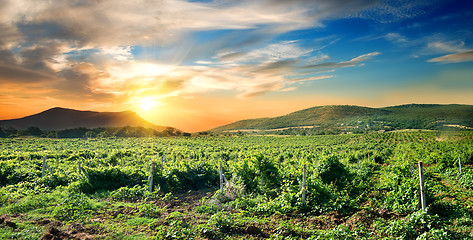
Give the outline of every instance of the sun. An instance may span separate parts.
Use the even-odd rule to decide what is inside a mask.
[[[149,110],[155,106],[156,106],[156,102],[151,98],[149,97],[145,97],[140,100],[140,106],[142,110]]]

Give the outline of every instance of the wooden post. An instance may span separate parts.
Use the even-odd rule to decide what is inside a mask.
[[[124,161],[123,160],[122,153],[120,152],[121,166],[122,168],[124,165]]]
[[[51,175],[53,175],[53,172],[52,171],[47,164],[45,164],[46,168],[47,168]]]
[[[163,169],[165,158],[165,154],[163,153],[161,160],[161,173],[163,173]]]
[[[79,158],[78,163],[78,167],[79,177],[82,178],[81,173],[81,168],[82,170],[81,166],[81,162]]]
[[[462,174],[462,170],[461,159],[462,158],[458,157],[459,170],[460,174]]]
[[[419,174],[420,184],[421,206],[422,210],[426,210],[426,203],[425,194],[424,183],[423,168],[423,164],[421,161],[418,163],[419,169]]]
[[[223,173],[222,164],[220,161],[219,165],[219,169],[220,185],[220,189],[223,193]]]
[[[46,168],[45,164],[46,156],[43,156],[42,161],[43,161],[42,164],[42,179],[45,175],[45,168]]]
[[[357,167],[359,171],[359,155],[357,153]]]
[[[151,163],[151,168],[149,180],[149,192],[153,192],[153,185],[154,165],[152,161]]]
[[[229,183],[224,174],[222,174],[224,182],[224,185],[228,187],[229,185]]]
[[[304,164],[303,167],[303,171],[302,188],[302,203],[305,204],[306,198],[307,189],[306,184],[306,164]]]

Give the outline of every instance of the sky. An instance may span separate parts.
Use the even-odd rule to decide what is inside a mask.
[[[188,132],[202,131],[243,119],[278,116],[309,107],[327,105],[355,105],[373,107],[381,107],[412,103],[473,104],[473,2],[469,0],[292,0],[225,0],[203,1],[164,0],[0,0],[0,119],[20,118],[55,107],[97,111],[133,111],[156,125],[172,126]]]

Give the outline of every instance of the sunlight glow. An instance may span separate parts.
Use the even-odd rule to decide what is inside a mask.
[[[155,101],[156,100],[154,100],[150,97],[145,97],[140,100],[140,106],[142,110],[149,110],[157,105]]]

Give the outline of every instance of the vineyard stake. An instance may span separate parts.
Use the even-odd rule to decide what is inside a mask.
[[[462,174],[462,170],[461,159],[462,158],[458,157],[459,170],[460,174]]]
[[[305,204],[306,200],[307,189],[306,184],[306,164],[304,164],[303,167],[303,171],[302,188],[302,203]]]
[[[82,170],[81,166],[81,162],[79,158],[78,165],[79,177],[82,178],[81,173],[81,168]]]
[[[165,158],[164,152],[161,158],[161,175],[163,173],[163,169]]]
[[[424,182],[423,167],[423,163],[420,161],[418,164],[419,168],[419,172],[420,186],[421,204],[422,211],[426,209],[426,202],[425,195]]]
[[[42,162],[43,160],[42,165],[42,179],[45,175],[45,163],[46,157],[44,156],[43,155]]]
[[[222,164],[220,161],[219,165],[219,169],[220,183],[220,189],[223,193],[223,173]]]
[[[47,168],[51,175],[53,175],[53,172],[52,171],[47,164],[45,164],[46,168]]]
[[[45,161],[46,160],[46,156],[43,156],[43,160],[42,173],[42,179],[45,175],[45,169],[46,169],[51,173],[49,174],[53,175],[53,173]]]
[[[151,168],[149,180],[149,192],[152,192],[153,190],[153,185],[154,165],[155,164],[151,163]]]
[[[359,171],[359,155],[357,153],[357,167]]]

